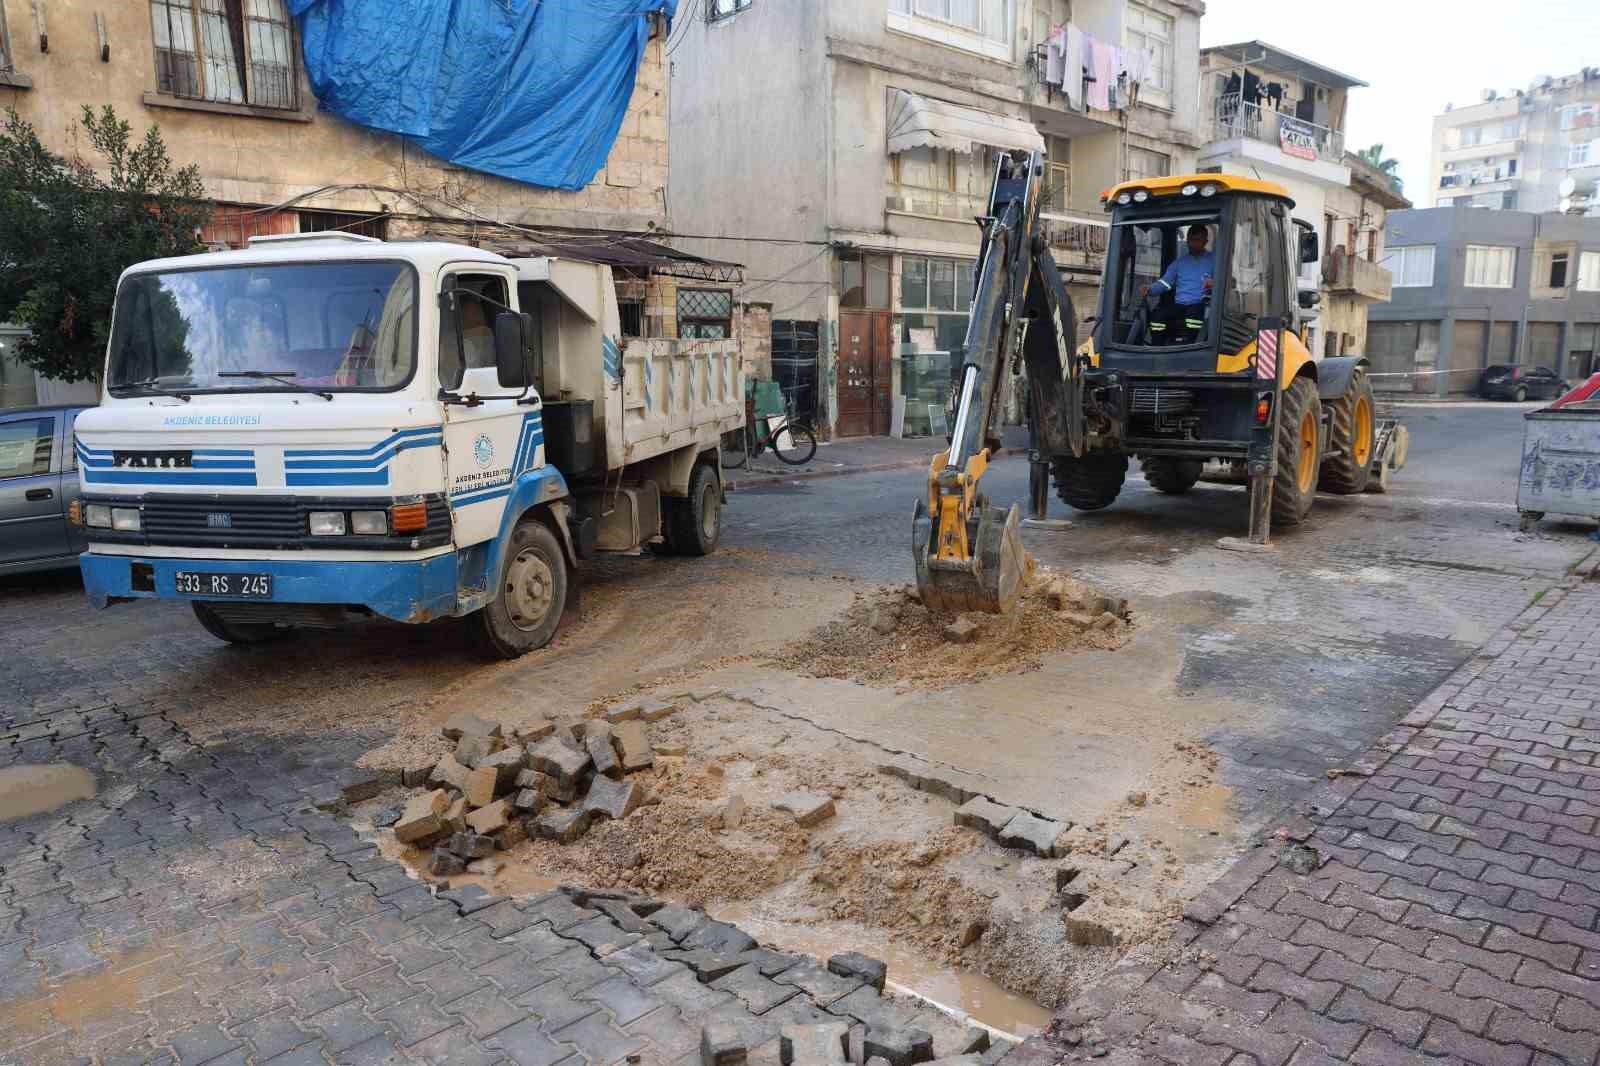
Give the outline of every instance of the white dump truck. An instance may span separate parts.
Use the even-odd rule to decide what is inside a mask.
[[[724,492],[717,441],[744,423],[744,373],[733,341],[623,340],[610,267],[555,258],[508,259],[481,249],[446,243],[389,243],[339,233],[253,239],[247,249],[138,263],[122,275],[116,298],[100,407],[79,415],[75,447],[84,492],[73,513],[89,539],[80,567],[95,607],[141,598],[187,599],[204,628],[229,643],[264,641],[296,627],[328,627],[362,614],[415,623],[466,616],[489,653],[511,658],[551,641],[575,586],[574,569],[598,553],[635,553],[652,541],[674,554],[705,555],[718,545]]]

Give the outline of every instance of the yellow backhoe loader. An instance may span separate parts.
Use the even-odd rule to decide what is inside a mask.
[[[926,495],[914,510],[913,543],[917,583],[924,602],[936,610],[1007,612],[1018,597],[1027,568],[1017,504],[1001,513],[978,489],[997,440],[993,438],[1002,374],[1026,372],[1034,449],[1029,508],[1043,518],[1051,478],[1062,500],[1082,512],[1107,508],[1121,492],[1131,456],[1140,458],[1146,480],[1161,493],[1184,493],[1196,483],[1207,460],[1219,460],[1246,474],[1250,487],[1249,537],[1225,546],[1264,547],[1272,525],[1293,526],[1306,518],[1318,490],[1346,494],[1387,485],[1388,471],[1404,463],[1405,428],[1378,418],[1364,357],[1315,358],[1303,341],[1302,315],[1316,297],[1296,290],[1299,266],[1319,259],[1315,232],[1290,217],[1293,200],[1276,184],[1224,174],[1199,174],[1125,182],[1101,197],[1112,218],[1107,260],[1091,337],[1079,346],[1075,311],[1038,224],[1044,163],[1038,154],[1000,156],[983,229],[964,359],[956,386],[950,447],[932,459]]]

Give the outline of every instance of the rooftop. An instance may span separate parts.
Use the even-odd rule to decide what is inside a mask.
[[[1243,65],[1257,66],[1331,87],[1341,88],[1366,87],[1368,83],[1259,40],[1252,40],[1233,44],[1207,47],[1201,50],[1203,55],[1220,55]]]

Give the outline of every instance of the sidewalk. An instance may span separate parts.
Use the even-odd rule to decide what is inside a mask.
[[[816,478],[908,468],[926,468],[935,454],[947,446],[942,436],[900,439],[889,437],[854,437],[819,443],[816,454],[810,462],[800,466],[788,466],[778,461],[769,450],[746,467],[726,471],[731,487],[775,481]],[[1002,438],[1005,446],[1001,455],[1025,452],[1027,447],[1027,431],[1020,427],[1003,427]]]
[[[1129,960],[1057,1017],[1048,1040],[1024,1049],[1018,1060],[1046,1062],[1103,1047],[1106,1063],[1356,1063],[1591,1064],[1600,1059],[1600,849],[1600,581],[1556,589],[1526,611],[1414,710],[1351,773],[1319,789],[1271,842],[1253,851],[1190,905],[1164,965]]]

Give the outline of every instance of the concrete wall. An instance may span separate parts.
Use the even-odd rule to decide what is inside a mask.
[[[421,206],[398,193],[363,189],[322,193],[301,206],[372,213],[387,209],[406,215],[453,214],[440,200],[468,203],[475,212],[516,224],[640,231],[665,224],[668,124],[663,41],[650,43],[624,125],[605,169],[587,188],[576,192],[542,189],[469,171],[434,158],[394,136],[362,128],[320,111],[302,74],[299,112],[256,109],[246,112],[158,95],[149,5],[139,0],[110,4],[76,0],[52,0],[47,6],[50,51],[40,53],[28,3],[4,4],[17,76],[0,83],[0,104],[16,107],[54,151],[72,152],[72,128],[84,105],[110,104],[138,130],[157,122],[176,162],[198,162],[209,195],[224,203],[273,205],[327,185],[380,184],[423,196]],[[109,62],[99,61],[95,14],[105,18],[110,49]]]

